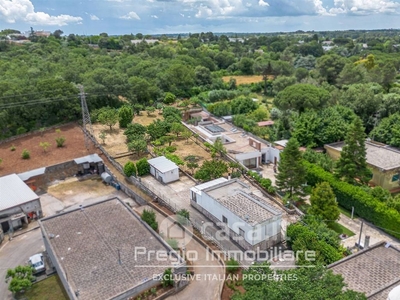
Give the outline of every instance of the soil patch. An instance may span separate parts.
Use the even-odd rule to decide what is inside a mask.
[[[37,133],[0,144],[0,158],[4,160],[0,166],[0,176],[16,173],[20,173],[39,168],[53,165],[91,154],[100,152],[91,143],[88,151],[85,146],[83,133],[80,127],[76,123],[58,127],[62,133],[57,133],[55,129],[50,129],[42,133]],[[55,140],[60,134],[66,138],[64,147],[58,148]],[[30,153],[30,159],[21,159],[21,153],[26,148]],[[45,153],[43,149],[40,145],[41,142],[48,142],[50,145]],[[11,146],[15,146],[15,151],[11,151]]]
[[[263,76],[256,75],[252,75],[250,76],[223,76],[222,78],[224,82],[230,82],[228,81],[232,78],[236,80],[236,85],[245,84],[257,83],[263,81]]]

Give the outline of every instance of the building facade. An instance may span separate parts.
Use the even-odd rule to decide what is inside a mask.
[[[190,193],[191,205],[197,209],[217,225],[225,231],[228,236],[245,250],[266,250],[273,246],[281,241],[281,223],[282,213],[270,205],[263,199],[251,193],[248,186],[238,179],[228,180],[224,178],[220,178],[215,180],[193,187]]]
[[[148,162],[150,166],[150,174],[156,178],[156,179],[162,183],[168,183],[179,180],[179,168],[176,164],[165,157],[161,156],[159,157],[148,160]]]

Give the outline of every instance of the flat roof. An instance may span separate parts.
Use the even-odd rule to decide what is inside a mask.
[[[284,148],[285,148],[288,142],[288,140],[278,140],[280,141],[275,141],[274,144],[275,144]]]
[[[365,293],[369,299],[387,299],[388,294],[395,286],[400,284],[400,251],[389,243],[381,242],[369,248],[362,250],[328,266],[334,273],[342,275],[348,288],[356,291]]]
[[[260,200],[260,198],[244,190],[249,190],[249,187],[238,179],[233,179],[225,182],[219,183],[202,190],[207,194],[243,220],[247,223],[253,226],[260,224],[276,216],[281,215],[281,212],[278,211],[273,207]]]
[[[24,181],[27,180],[32,177],[44,174],[46,169],[47,168],[43,167],[37,169],[28,171],[23,173],[18,174],[19,178]]]
[[[384,170],[389,170],[394,169],[400,167],[400,150],[395,149],[387,145],[376,143],[366,141],[365,145],[366,147],[366,157],[367,163],[371,165]],[[330,147],[339,151],[342,151],[342,149],[345,145],[345,142],[338,142],[330,144],[324,146],[326,147]]]
[[[149,160],[148,161],[149,164],[162,173],[163,173],[174,170],[178,168],[179,168],[175,163],[168,159],[164,156],[160,156]]]
[[[43,219],[39,221],[43,234],[47,239],[59,265],[68,281],[69,289],[73,292],[79,290],[79,300],[86,300],[98,299],[99,300],[112,299],[151,279],[153,275],[162,274],[168,266],[173,266],[173,262],[169,256],[163,262],[152,259],[148,260],[146,255],[135,255],[135,247],[144,247],[148,250],[161,251],[171,251],[172,249],[141,221],[139,216],[134,213],[118,197],[107,200]]]
[[[87,156],[75,159],[74,160],[76,164],[91,163],[95,163],[104,161],[96,154],[92,154]]]
[[[19,176],[15,174],[11,174],[6,176],[0,177],[0,211],[10,208],[35,200],[40,198],[23,182],[23,181]]]
[[[269,126],[274,125],[274,121],[270,120],[266,121],[258,122],[257,125],[261,127],[265,126]]]

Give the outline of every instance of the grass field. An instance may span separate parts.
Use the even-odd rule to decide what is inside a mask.
[[[236,80],[236,84],[238,85],[245,84],[257,83],[263,80],[263,76],[253,75],[249,76],[226,76],[222,77],[223,81],[225,82],[229,82],[230,78],[234,78]]]
[[[36,300],[68,300],[69,298],[63,287],[59,277],[56,275],[34,284],[33,284],[32,288],[25,292],[19,299]]]
[[[344,234],[350,237],[355,235],[356,234],[347,228],[336,222],[333,222],[335,223],[329,226],[329,227],[340,235],[340,234]]]

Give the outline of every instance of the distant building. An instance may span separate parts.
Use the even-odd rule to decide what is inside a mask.
[[[135,45],[139,44],[143,42],[146,42],[148,44],[153,44],[157,42],[159,42],[159,40],[155,39],[134,39],[136,40],[131,40],[131,43]]]
[[[281,241],[281,224],[282,212],[271,206],[263,199],[251,193],[249,187],[238,179],[228,180],[224,178],[220,178],[191,188],[191,193],[190,197],[191,205],[197,209],[221,228],[235,241],[246,250],[256,251],[257,249],[266,250],[273,246]]]
[[[270,126],[274,125],[274,121],[270,120],[266,121],[259,122],[256,124],[260,127]]]
[[[0,177],[0,222],[1,228],[4,233],[15,230],[23,225],[28,223],[30,219],[42,217],[42,210],[39,196],[34,193],[16,174],[11,174],[11,175]]]
[[[332,270],[335,274],[341,274],[348,288],[366,294],[368,300],[380,300],[393,299],[388,297],[389,293],[395,288],[400,285],[400,250],[389,243],[381,242],[349,256],[328,266],[328,269]],[[395,300],[400,298],[393,298]]]
[[[237,42],[244,43],[245,40],[242,38],[228,38],[229,40],[229,42]]]
[[[367,141],[365,144],[366,146],[366,158],[368,166],[371,167],[373,175],[371,182],[375,185],[380,186],[385,189],[395,192],[399,190],[400,186],[399,182],[400,164],[400,150],[381,143]],[[345,144],[344,142],[338,142],[336,143],[328,144],[324,146],[329,156],[336,160],[340,158],[340,154]]]
[[[186,263],[172,248],[120,199],[114,198],[42,219],[39,223],[47,253],[68,295],[71,300],[112,300],[132,299],[141,293],[160,284],[160,277],[166,269],[172,268],[174,274],[186,274]],[[185,284],[185,282],[178,282],[177,287]]]
[[[150,165],[150,172],[156,179],[162,183],[168,183],[179,180],[179,168],[175,163],[168,159],[164,156],[159,157],[148,160],[148,162]]]

